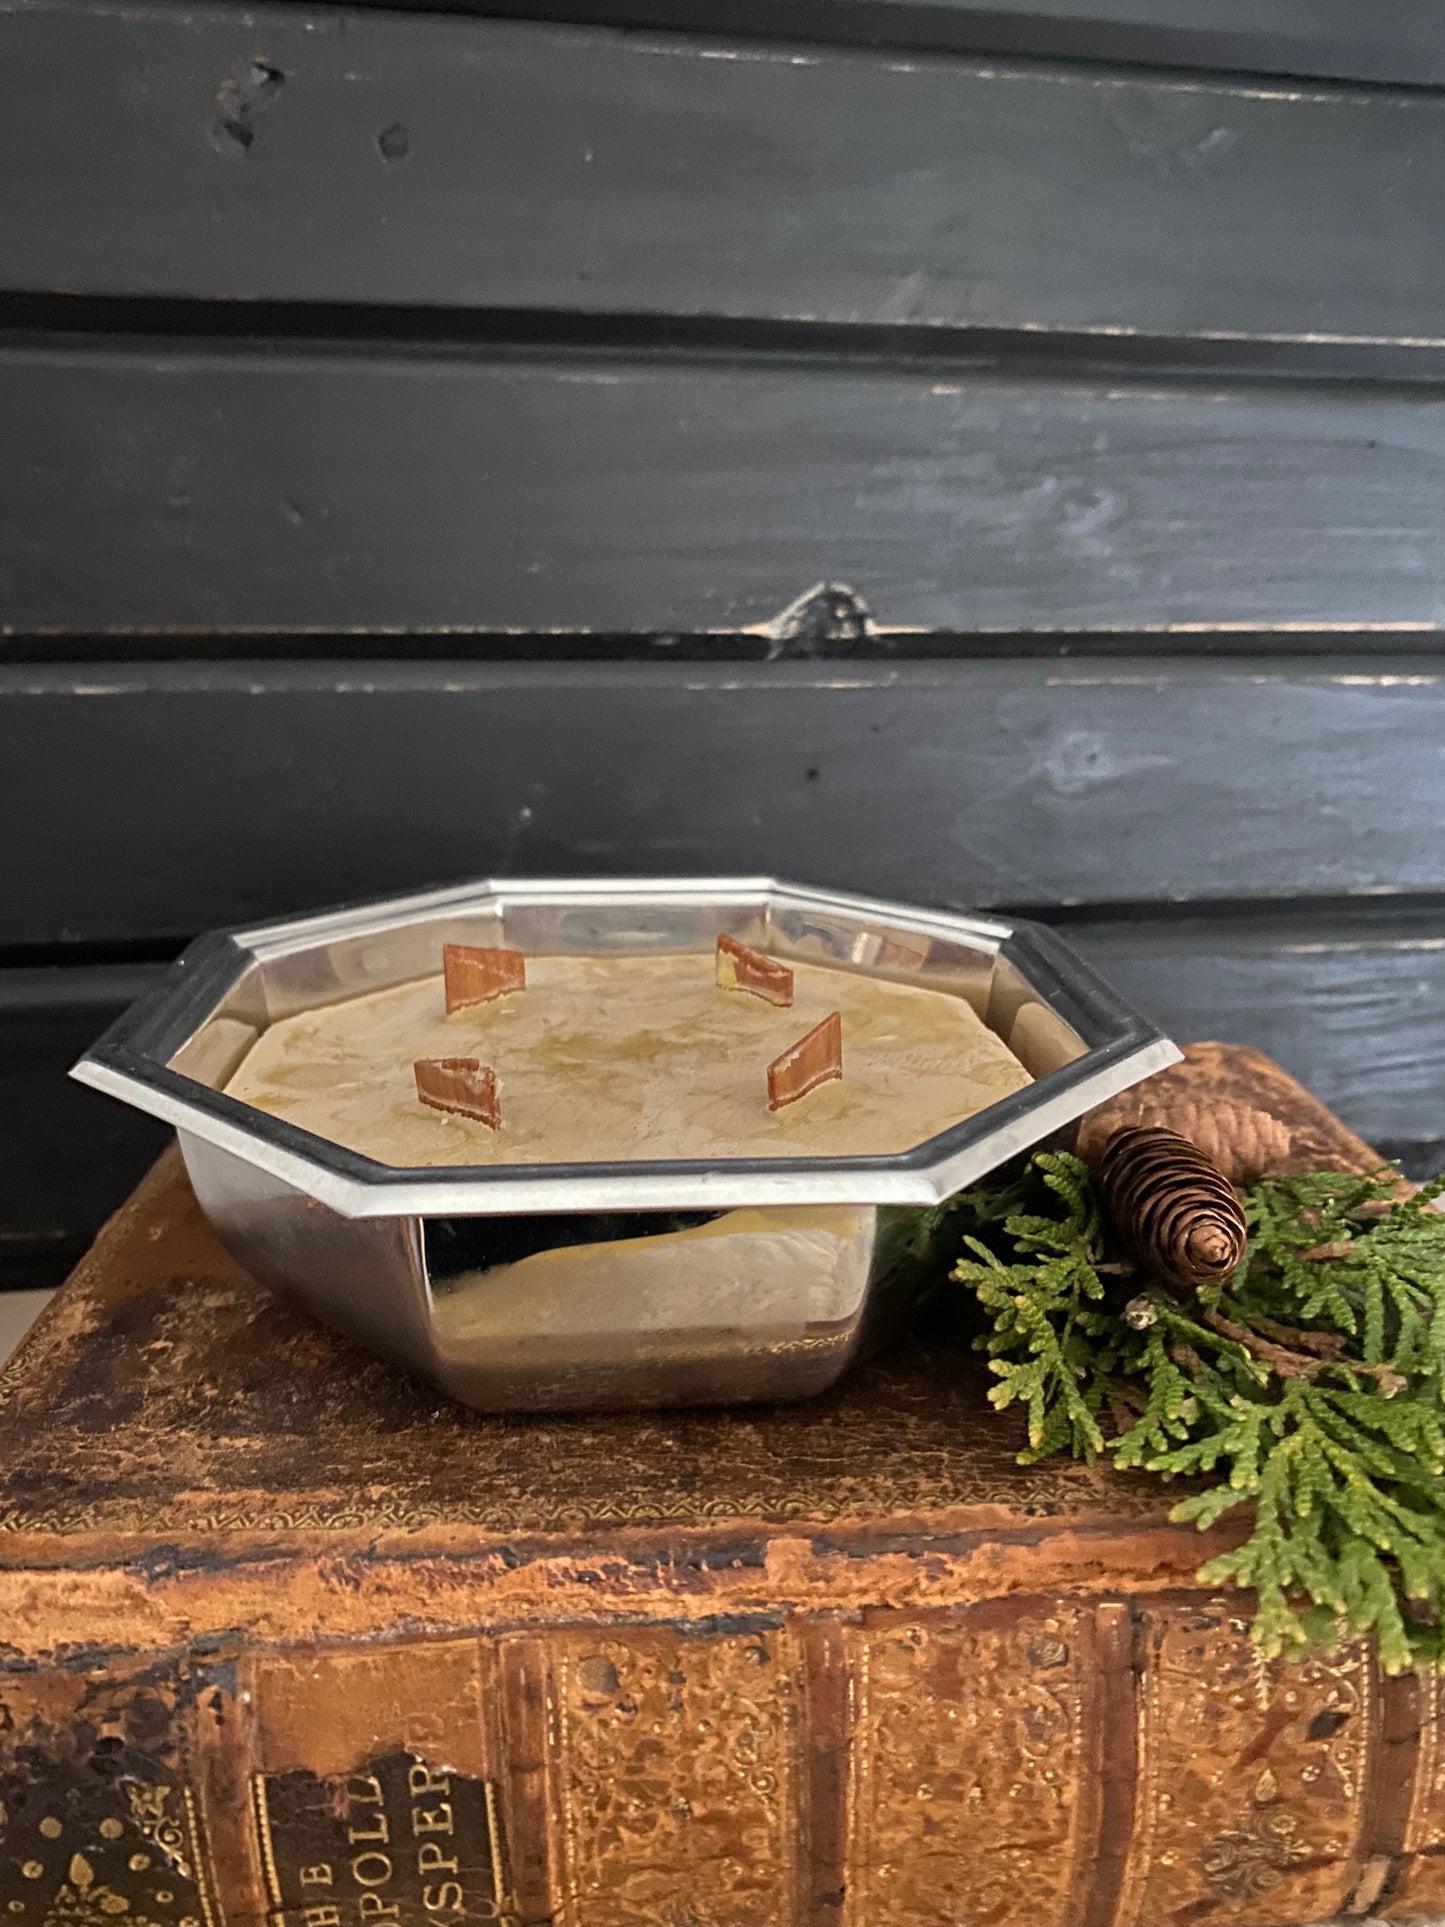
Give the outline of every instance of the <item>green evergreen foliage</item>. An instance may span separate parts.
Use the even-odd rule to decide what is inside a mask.
[[[952,1275],[974,1293],[990,1324],[978,1341],[998,1379],[989,1396],[996,1407],[1022,1406],[1028,1427],[1024,1463],[1061,1451],[1195,1484],[1170,1516],[1207,1528],[1238,1509],[1248,1529],[1242,1543],[1202,1567],[1200,1581],[1252,1587],[1259,1602],[1252,1633],[1267,1655],[1299,1654],[1349,1635],[1373,1634],[1388,1672],[1445,1655],[1445,1216],[1429,1208],[1445,1178],[1400,1201],[1393,1170],[1366,1177],[1334,1173],[1264,1179],[1246,1195],[1250,1248],[1229,1282],[1181,1299],[1136,1273],[1111,1238],[1085,1167],[1070,1155],[1040,1153],[1016,1185],[966,1194],[954,1206],[964,1252]]]

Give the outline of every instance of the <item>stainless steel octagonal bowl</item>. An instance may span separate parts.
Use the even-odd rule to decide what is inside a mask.
[[[324,1319],[482,1410],[536,1410],[797,1398],[823,1390],[914,1301],[930,1272],[937,1205],[1119,1091],[1177,1060],[1180,1053],[1045,927],[830,893],[764,879],[510,880],[397,897],[201,939],[75,1066],[74,1076],[173,1124],[198,1198],[227,1248],[250,1270]],[[285,1016],[438,973],[442,943],[507,944],[535,956],[709,953],[723,931],[775,956],[932,988],[966,999],[1030,1072],[1033,1083],[912,1149],[892,1155],[397,1168],[381,1164],[237,1100],[223,1088],[262,1030]]]

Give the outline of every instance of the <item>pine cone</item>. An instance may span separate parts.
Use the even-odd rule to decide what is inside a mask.
[[[1085,1119],[1078,1133],[1077,1151],[1087,1164],[1094,1165],[1114,1136],[1126,1126],[1147,1126],[1174,1130],[1199,1149],[1232,1184],[1250,1184],[1263,1174],[1289,1168],[1292,1136],[1287,1126],[1260,1108],[1223,1101],[1209,1093],[1198,1099],[1162,1087],[1164,1081],[1151,1079],[1105,1104]]]
[[[1248,1231],[1240,1202],[1224,1175],[1201,1151],[1175,1131],[1156,1127],[1130,1127],[1118,1132],[1102,1150],[1094,1175],[1104,1207],[1119,1237],[1151,1275],[1163,1283],[1190,1290],[1226,1280],[1244,1256]]]

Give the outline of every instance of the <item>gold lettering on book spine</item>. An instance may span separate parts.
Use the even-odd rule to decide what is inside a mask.
[[[317,1774],[306,1767],[252,1776],[251,1808],[271,1927],[459,1927],[463,1919],[512,1920],[496,1803],[492,1782],[433,1762],[405,1749],[394,1748],[355,1771]]]

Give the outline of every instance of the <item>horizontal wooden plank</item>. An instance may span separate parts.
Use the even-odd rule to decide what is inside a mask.
[[[72,340],[0,353],[0,621],[14,633],[462,630],[655,633],[730,630],[763,623],[820,579],[852,585],[887,632],[1399,626],[1437,631],[1445,605],[1445,399],[1415,388],[1008,379],[854,363],[684,354],[286,352],[77,345]]]
[[[1101,921],[1070,928],[1066,934],[1115,984],[1179,1038],[1219,1036],[1261,1047],[1290,1068],[1372,1142],[1402,1153],[1413,1175],[1425,1176],[1444,1161],[1445,1092],[1445,912],[1410,918],[1282,918]],[[150,1120],[67,1080],[68,1065],[127,1002],[157,980],[162,966],[0,972],[0,1288],[59,1281],[105,1216],[119,1204],[166,1136]]]
[[[675,0],[528,0],[531,18],[703,30],[881,46],[1117,61],[1424,85],[1445,82],[1445,55],[1434,0],[1381,0],[1366,10],[1355,0],[1214,0],[1204,9],[1191,0],[991,0],[803,0]],[[506,0],[451,0],[450,12],[506,13]]]
[[[114,4],[113,0],[8,0],[0,14],[0,56],[17,76],[0,128],[0,273],[10,289],[650,315],[1253,338],[1442,341],[1445,259],[1431,241],[1445,185],[1445,102],[1438,93],[1161,75],[1124,67],[1050,66],[390,12]]]
[[[160,1151],[170,1133],[151,1120],[68,1080],[68,1066],[128,1003],[155,980],[155,968],[0,969],[0,1290],[57,1284],[78,1259],[101,1222],[122,1200]]]
[[[497,873],[775,871],[809,880],[929,900],[1017,906],[1445,890],[1445,842],[1428,832],[1445,806],[1445,671],[1371,661],[1165,661],[1150,658],[1081,664],[1008,660],[967,663],[710,665],[255,664],[7,668],[0,686],[0,944],[162,938],[434,881]]]
[[[1416,1146],[1412,1174],[1423,1177],[1445,1134],[1445,909],[1417,916],[1187,919],[1174,923],[1098,923],[1069,928],[1064,934],[1122,991],[1182,1040],[1215,1037],[1254,1045],[1278,1059],[1376,1147]]]

